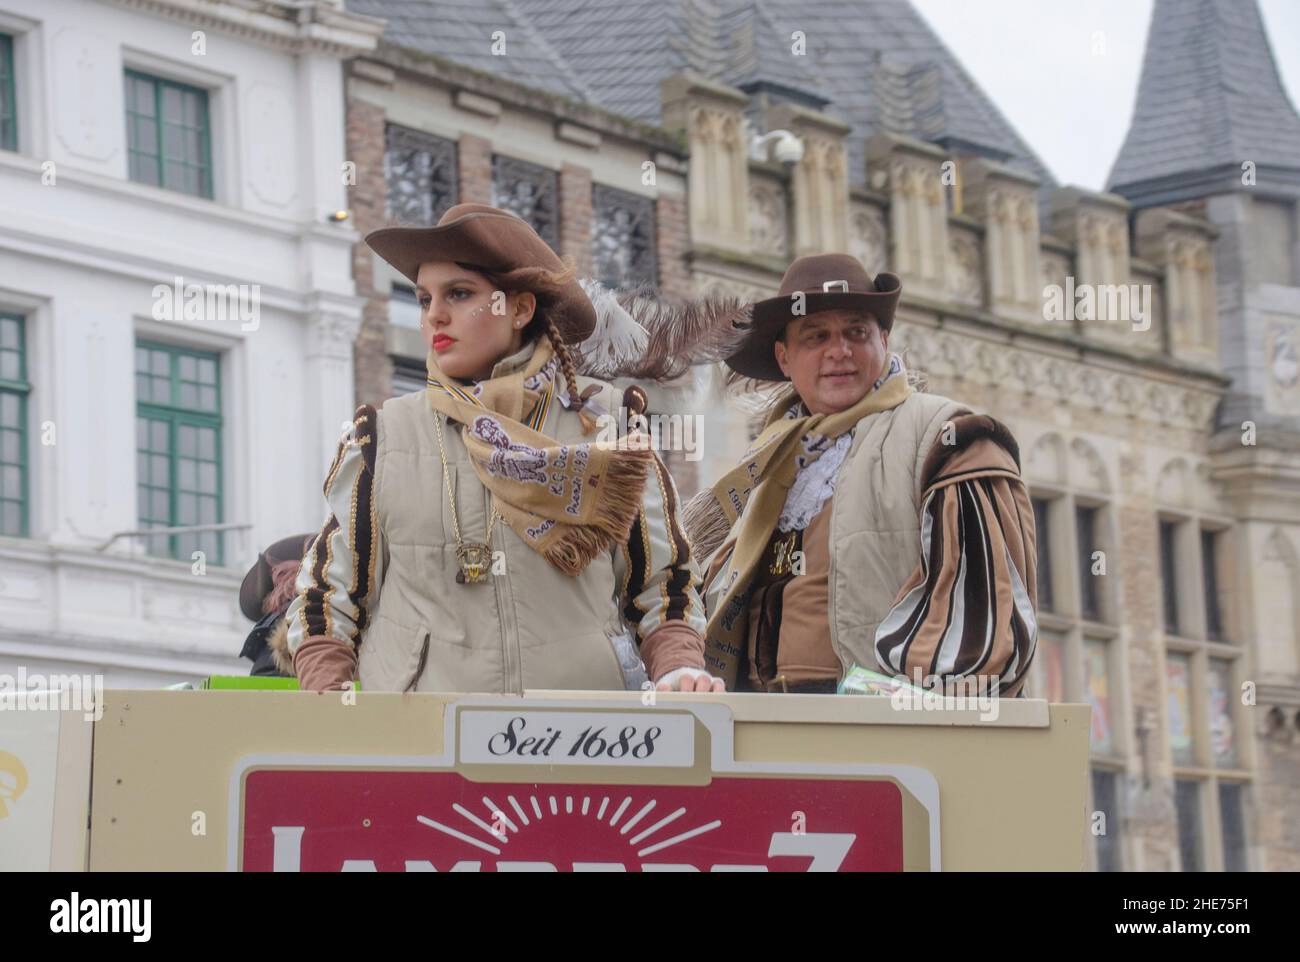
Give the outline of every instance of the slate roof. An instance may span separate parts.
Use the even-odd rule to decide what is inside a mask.
[[[1155,0],[1132,123],[1108,179],[1108,189],[1124,195],[1140,205],[1165,203],[1206,195],[1208,186],[1240,183],[1241,163],[1253,160],[1258,168],[1278,168],[1284,179],[1300,181],[1300,135],[1300,119],[1282,84],[1256,0]]]
[[[578,100],[596,101],[596,97],[579,76],[548,44],[545,37],[528,24],[517,11],[520,4],[504,0],[344,0],[348,11],[383,18],[387,21],[383,38],[396,44],[420,51],[439,55],[476,69],[497,74],[508,79]],[[497,31],[504,33],[505,55],[493,55],[493,34]]]
[[[865,139],[882,130],[986,153],[1055,187],[1051,173],[906,0],[525,0],[345,0],[350,10],[387,19],[386,41],[433,54],[650,123],[660,123],[660,80],[686,68],[714,80],[748,90],[758,87],[787,92],[788,98],[818,105],[853,127],[848,141],[851,180],[864,181]],[[507,56],[491,55],[491,34],[498,29],[506,32]],[[807,56],[791,55],[791,34],[798,29],[807,37]]]
[[[769,13],[759,3],[737,3],[721,11],[714,21],[712,50],[706,51],[696,69],[726,84],[748,90],[759,84],[812,95],[819,107],[829,101],[830,95],[808,63],[808,57],[791,55],[792,41],[782,34]]]

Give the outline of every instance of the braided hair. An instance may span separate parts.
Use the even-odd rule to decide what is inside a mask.
[[[575,411],[581,411],[585,404],[585,399],[578,393],[576,366],[571,350],[560,331],[552,314],[549,312],[544,315],[545,332],[552,345],[559,360],[571,400]]]

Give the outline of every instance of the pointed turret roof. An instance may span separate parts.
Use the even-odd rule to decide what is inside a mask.
[[[1243,163],[1254,162],[1257,183],[1300,191],[1300,118],[1281,81],[1256,0],[1155,0],[1135,109],[1129,131],[1111,172],[1107,189],[1125,196],[1140,207],[1167,204],[1240,188]]]

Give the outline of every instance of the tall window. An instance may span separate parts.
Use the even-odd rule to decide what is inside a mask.
[[[1118,818],[1119,809],[1118,798],[1118,787],[1122,774],[1116,771],[1093,767],[1091,775],[1091,784],[1093,800],[1096,809],[1107,813],[1107,833],[1097,836],[1095,853],[1096,859],[1096,867],[1098,871],[1119,871],[1122,867],[1119,846],[1118,826],[1112,826],[1110,822],[1112,818]]]
[[[1227,871],[1247,871],[1249,867],[1246,855],[1246,834],[1243,796],[1246,789],[1242,783],[1222,782],[1219,785],[1219,794],[1223,841],[1224,857],[1223,867]]]
[[[1167,634],[1174,635],[1179,634],[1179,620],[1176,545],[1176,524],[1162,519],[1159,523],[1159,546],[1162,581],[1162,604],[1164,627]]]
[[[494,155],[492,159],[492,204],[513,213],[529,223],[554,250],[559,250],[559,181],[557,171],[511,157]]]
[[[423,390],[427,383],[427,372],[423,366],[403,358],[393,358],[392,392],[394,397]]]
[[[385,171],[388,219],[410,226],[432,226],[456,202],[458,193],[457,146],[454,141],[396,125],[387,125],[386,130]]]
[[[24,319],[17,314],[0,314],[0,535],[24,537],[29,534],[28,511],[29,500],[27,454],[27,400],[30,388],[27,378]]]
[[[206,198],[213,197],[208,92],[199,88],[129,70],[126,74],[126,93],[129,176],[131,180]]]
[[[1201,533],[1202,566],[1203,574],[1206,629],[1207,638],[1218,640],[1222,638],[1223,628],[1219,594],[1218,557],[1217,553],[1218,535],[1213,530],[1204,529]]]
[[[1091,758],[1090,811],[1105,813],[1105,833],[1094,837],[1088,865],[1100,871],[1122,871],[1122,808],[1125,748],[1122,703],[1115,664],[1119,649],[1119,633],[1114,624],[1117,609],[1112,581],[1113,559],[1107,557],[1104,570],[1092,558],[1096,551],[1108,555],[1110,513],[1095,491],[1035,491],[1030,500],[1034,510],[1037,562],[1039,641],[1027,694],[1054,702],[1086,702],[1091,706],[1090,731]]]
[[[142,528],[219,524],[222,520],[221,454],[222,421],[218,354],[138,341],[136,351],[138,511]],[[161,535],[148,539],[150,554],[188,561],[195,550],[203,551],[208,563],[222,565],[224,544],[220,531]]]
[[[1242,649],[1233,643],[1234,621],[1221,586],[1228,581],[1231,531],[1187,517],[1159,518],[1161,563],[1166,611],[1165,685],[1170,753],[1175,781],[1180,846],[1184,870],[1216,870],[1245,868],[1248,861],[1243,799],[1250,787],[1240,730]],[[1202,585],[1204,598],[1186,597],[1178,585]]]
[[[1195,766],[1195,721],[1193,717],[1192,672],[1190,655],[1179,653],[1170,653],[1166,659],[1166,671],[1168,722],[1168,734],[1173,761],[1176,766]]]
[[[0,32],[0,149],[13,151],[17,149],[17,125],[15,68],[12,36]]]
[[[1178,836],[1183,871],[1202,871],[1205,867],[1202,857],[1200,825],[1201,821],[1200,806],[1200,784],[1196,781],[1184,779],[1175,779],[1175,805],[1177,818]]]
[[[1087,620],[1097,621],[1101,618],[1100,605],[1099,575],[1094,572],[1093,554],[1100,550],[1097,541],[1097,508],[1077,505],[1075,513],[1077,534],[1076,539],[1079,555],[1080,597],[1080,615]]]
[[[415,290],[408,282],[392,283],[389,300],[389,323],[419,331],[420,327],[421,310]]]
[[[1032,498],[1032,504],[1034,513],[1037,562],[1037,598],[1039,611],[1054,611],[1052,551],[1049,527],[1049,501],[1043,498]]]

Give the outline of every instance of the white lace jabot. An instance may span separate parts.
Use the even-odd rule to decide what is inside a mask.
[[[791,487],[778,521],[778,530],[783,533],[793,530],[803,530],[820,511],[825,502],[833,493],[838,471],[852,443],[852,432],[846,432],[839,437],[832,446],[813,462],[799,470]]]

